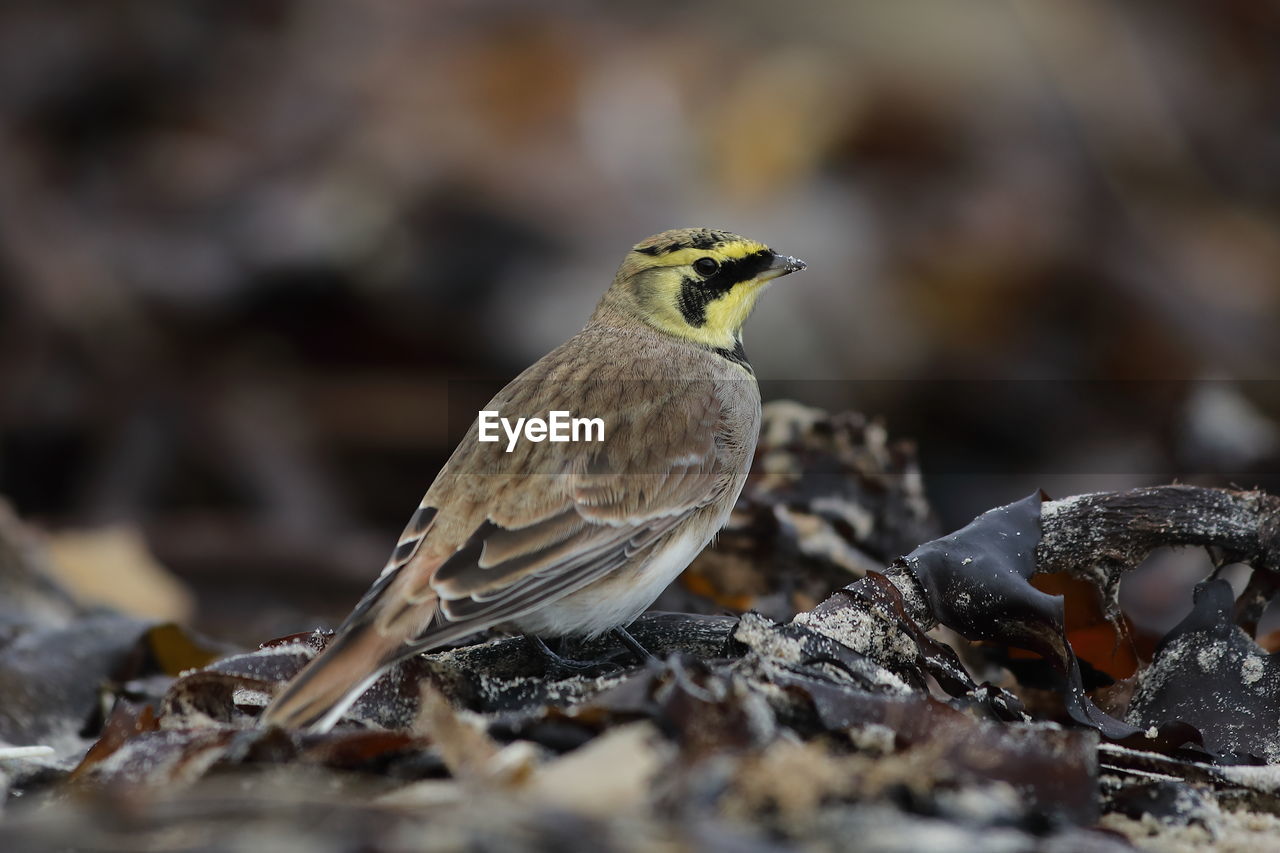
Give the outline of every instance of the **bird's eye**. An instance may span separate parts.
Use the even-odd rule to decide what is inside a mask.
[[[704,277],[708,277],[714,274],[719,268],[719,263],[711,257],[703,257],[694,262],[693,267],[698,274]]]

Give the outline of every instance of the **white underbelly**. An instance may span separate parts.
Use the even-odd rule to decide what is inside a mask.
[[[713,533],[705,533],[706,527],[698,531],[689,531],[670,540],[646,561],[638,566],[625,566],[596,582],[513,622],[520,631],[543,635],[596,636],[615,627],[627,625],[652,604],[667,586],[686,568],[708,543]]]

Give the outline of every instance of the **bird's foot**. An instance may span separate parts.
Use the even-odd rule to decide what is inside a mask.
[[[581,660],[565,656],[553,649],[541,638],[527,633],[525,637],[530,646],[544,661],[544,673],[547,678],[559,680],[575,677],[592,677],[616,671],[622,667],[613,660],[619,655],[614,654],[594,660]]]
[[[572,640],[568,637],[559,639],[558,650],[553,649],[540,637],[530,634],[524,634],[529,646],[545,661],[545,673],[547,677],[559,679],[604,674],[626,668],[619,659],[632,656],[636,665],[645,666],[657,662],[658,658],[654,655],[623,627],[617,627],[610,632],[622,647],[594,659],[584,660],[572,655]]]
[[[644,646],[631,634],[623,626],[612,629],[612,634],[635,658],[637,663],[643,666],[658,661],[657,657]]]

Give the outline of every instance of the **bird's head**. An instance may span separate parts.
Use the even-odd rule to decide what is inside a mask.
[[[805,268],[805,263],[793,257],[780,255],[762,243],[727,232],[702,227],[665,231],[636,244],[625,258],[603,305],[633,311],[646,323],[672,335],[714,348],[733,348],[740,340],[740,332],[761,292],[770,280]]]

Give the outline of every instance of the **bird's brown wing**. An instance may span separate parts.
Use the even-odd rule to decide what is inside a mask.
[[[402,565],[390,569],[397,578],[387,583],[375,620],[381,632],[401,635],[416,650],[520,616],[593,582],[634,558],[697,511],[722,496],[733,480],[736,462],[722,445],[724,406],[711,381],[644,382],[643,393],[629,393],[630,406],[613,399],[602,444],[525,444],[524,455],[502,465],[505,470],[483,475],[463,474],[456,488],[429,492],[428,501],[439,501],[441,513],[480,497],[474,493],[477,483],[494,497],[481,514],[473,515],[461,545],[443,549],[432,538],[461,539],[438,514]],[[435,609],[424,626],[424,608]],[[472,458],[466,467],[473,472],[478,467]]]
[[[378,672],[398,660],[517,618],[595,581],[637,556],[702,508],[725,496],[741,475],[743,448],[725,440],[727,413],[713,381],[648,382],[641,393],[585,380],[577,386],[580,400],[555,402],[554,408],[584,413],[601,412],[606,421],[603,443],[558,444],[525,442],[508,455],[499,444],[478,443],[474,425],[431,489],[403,535],[390,564],[325,651],[298,675],[270,705],[263,719],[290,727],[329,727]],[[515,381],[490,406],[501,411],[547,417],[528,396],[535,390]]]

